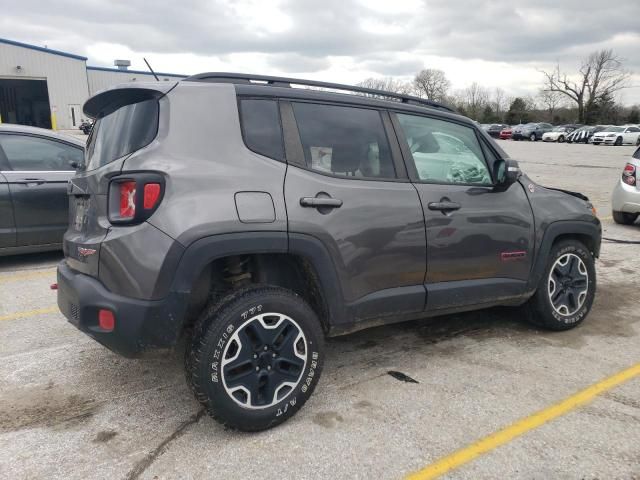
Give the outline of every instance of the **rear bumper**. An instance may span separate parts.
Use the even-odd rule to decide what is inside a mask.
[[[65,260],[58,265],[57,273],[58,289],[58,306],[67,319],[80,330],[111,350],[124,356],[131,357],[147,349],[172,347],[176,343],[180,334],[187,305],[186,295],[171,293],[161,300],[138,300],[115,294],[106,289],[97,279],[73,270],[67,265]],[[113,312],[116,320],[114,330],[109,332],[102,330],[98,324],[98,313],[99,309],[107,309]]]
[[[619,180],[613,190],[612,195],[612,210],[627,213],[640,213],[640,191],[635,187],[624,184],[623,182]]]

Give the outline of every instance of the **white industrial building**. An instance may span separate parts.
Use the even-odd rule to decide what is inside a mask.
[[[22,124],[57,129],[76,129],[83,118],[82,105],[94,93],[110,86],[131,81],[156,81],[151,72],[130,70],[125,65],[118,68],[90,67],[86,64],[87,58],[82,56],[0,38],[0,122]],[[183,79],[185,75],[162,73],[155,72],[161,81],[173,81]]]

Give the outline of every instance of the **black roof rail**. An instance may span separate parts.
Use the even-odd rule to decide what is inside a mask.
[[[186,78],[182,81],[190,81],[220,83],[231,83],[262,84],[279,87],[290,87],[294,85],[308,86],[377,96],[390,98],[398,100],[402,103],[420,105],[444,110],[455,113],[450,107],[434,101],[410,95],[364,87],[327,82],[283,77],[225,72],[209,72],[195,75]]]

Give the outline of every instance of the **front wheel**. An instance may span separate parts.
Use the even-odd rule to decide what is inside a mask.
[[[543,328],[556,331],[567,330],[576,326],[582,322],[591,309],[595,295],[596,285],[596,274],[593,256],[586,246],[577,240],[564,240],[554,245],[549,255],[545,271],[535,294],[528,302],[525,307],[526,318],[532,323]]]
[[[537,139],[536,135],[534,134],[536,133],[532,133],[529,138],[531,140],[529,141],[535,142]]]
[[[323,333],[317,316],[301,297],[285,289],[272,286],[253,286],[235,292],[205,311],[195,327],[191,344],[187,351],[185,361],[187,378],[196,397],[214,419],[226,426],[245,431],[258,431],[273,427],[292,417],[302,406],[313,392],[321,372],[324,358]]]
[[[614,143],[615,146],[621,146],[622,144],[622,137],[617,137],[617,138]]]
[[[558,141],[558,143],[564,143],[565,141],[565,140],[564,136],[559,136]]]

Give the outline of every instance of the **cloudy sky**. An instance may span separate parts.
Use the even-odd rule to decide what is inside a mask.
[[[575,70],[584,56],[597,49],[612,48],[626,60],[625,66],[635,73],[630,82],[633,87],[621,92],[619,100],[627,104],[640,103],[640,0],[619,0],[612,2],[585,0],[546,0],[524,1],[471,0],[147,0],[106,1],[102,0],[19,0],[4,6],[0,21],[1,37],[88,56],[88,65],[112,67],[114,58],[131,59],[133,68],[146,69],[141,57],[146,57],[157,71],[191,74],[206,71],[232,71],[295,76],[354,84],[367,77],[395,77],[407,80],[424,67],[443,69],[456,90],[475,81],[487,87],[503,87],[510,95],[536,93],[543,80],[539,70],[552,67],[558,61],[569,70]]]

